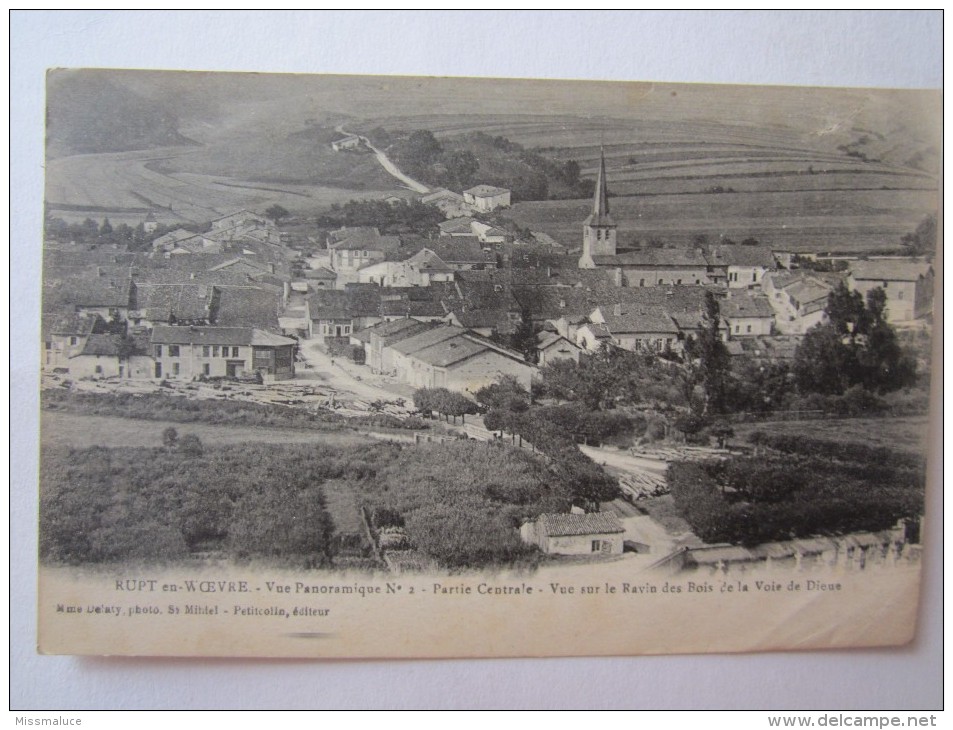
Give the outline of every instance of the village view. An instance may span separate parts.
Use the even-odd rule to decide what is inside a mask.
[[[864,571],[917,563],[926,484],[938,195],[933,140],[897,123],[870,129],[847,125],[820,139],[789,129],[751,127],[668,109],[668,96],[644,119],[613,117],[613,108],[498,111],[421,105],[374,111],[373,100],[389,92],[342,80],[323,97],[250,95],[244,107],[207,79],[131,83],[119,72],[65,72],[51,76],[45,233],[43,251],[40,550],[44,565],[229,564],[410,573],[625,562],[631,570],[708,575],[765,569]]]

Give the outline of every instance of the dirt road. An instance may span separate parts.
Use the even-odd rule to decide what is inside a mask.
[[[381,377],[372,374],[369,368],[352,363],[343,358],[332,358],[313,340],[302,340],[299,344],[299,352],[306,362],[307,367],[299,367],[296,373],[296,381],[305,382],[309,379],[321,380],[325,387],[333,389],[338,397],[347,399],[352,397],[363,401],[372,402],[377,400],[394,401],[403,398],[406,402],[408,412],[413,409],[411,396],[413,388],[396,383],[385,383]]]
[[[430,189],[426,186],[403,173],[389,158],[384,152],[373,146],[367,138],[347,131],[340,124],[335,128],[340,134],[349,135],[353,134],[361,139],[365,145],[373,151],[384,170],[403,183],[410,189],[416,192],[424,194],[429,193]]]

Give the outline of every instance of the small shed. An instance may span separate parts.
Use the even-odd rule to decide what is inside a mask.
[[[542,514],[534,521],[527,521],[521,528],[521,537],[524,542],[538,545],[541,550],[548,554],[575,555],[615,555],[622,554],[624,529],[617,517],[611,513],[602,512],[582,514]]]

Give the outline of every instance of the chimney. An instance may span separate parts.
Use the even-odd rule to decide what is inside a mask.
[[[613,305],[613,314],[616,316],[621,316],[622,314],[622,307],[621,303],[617,303]]]
[[[623,283],[622,268],[615,268],[613,271],[613,277],[614,285],[618,287],[622,287]]]
[[[190,275],[190,280],[194,280],[195,278],[195,272],[191,272]]]

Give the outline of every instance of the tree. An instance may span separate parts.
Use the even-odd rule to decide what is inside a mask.
[[[277,225],[281,219],[289,216],[290,212],[280,205],[274,204],[265,210],[265,216],[271,220]]]
[[[702,329],[698,338],[699,371],[705,394],[703,414],[722,413],[725,408],[726,382],[730,364],[728,351],[720,335],[720,306],[710,290],[705,297],[706,309]]]
[[[185,456],[190,457],[194,457],[201,456],[205,450],[199,437],[194,434],[185,434],[178,442],[177,450]]]
[[[108,218],[104,218],[104,219],[99,229],[99,235],[102,237],[107,237],[111,235],[114,230]]]
[[[454,150],[444,156],[444,164],[447,170],[447,184],[452,187],[464,188],[470,186],[479,168],[479,162],[476,156],[469,150]]]
[[[563,167],[563,177],[567,185],[572,186],[570,187],[577,185],[580,179],[580,173],[581,171],[579,163],[575,160],[567,160]]]
[[[840,395],[853,386],[859,385],[869,390],[884,393],[914,384],[916,375],[915,362],[901,348],[893,328],[886,320],[886,294],[880,287],[868,292],[866,304],[858,291],[850,292],[842,282],[829,296],[826,310],[828,321],[813,328],[806,334],[795,354],[794,373],[800,392]]]
[[[442,147],[430,130],[417,130],[411,134],[404,145],[400,155],[401,160],[416,169],[425,168],[437,161],[443,151]]]
[[[918,255],[933,255],[937,247],[937,221],[934,215],[930,214],[919,224],[913,233],[906,234],[902,237],[901,241],[903,245],[909,248],[911,253]]]
[[[513,376],[504,375],[495,383],[483,387],[476,391],[475,396],[477,402],[490,409],[499,409],[516,412],[524,412],[529,406],[531,396]]]
[[[178,431],[173,427],[168,427],[163,432],[162,436],[163,446],[170,449],[174,449],[178,442]]]

